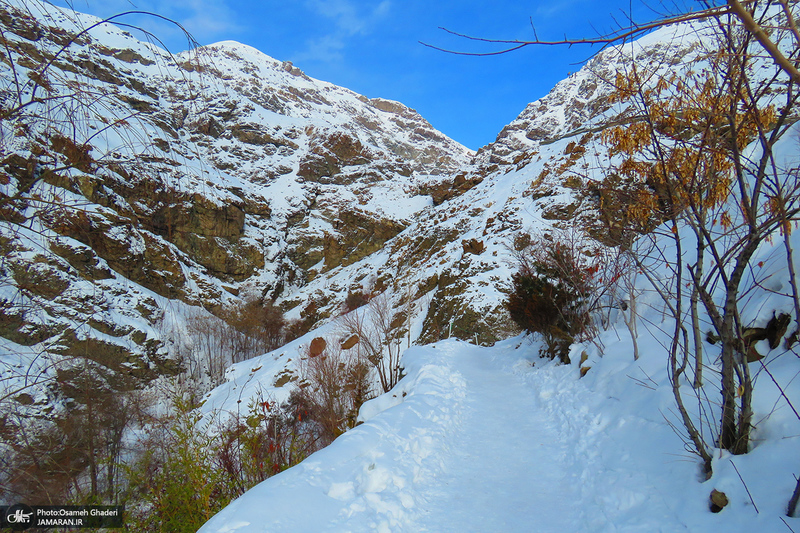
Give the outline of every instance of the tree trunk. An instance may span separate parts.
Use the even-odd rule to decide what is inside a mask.
[[[690,307],[695,357],[693,388],[697,389],[702,387],[703,354],[702,333],[700,329],[698,306],[700,297],[697,283],[693,283],[693,287],[690,299]],[[703,275],[705,255],[705,245],[703,239],[698,234],[697,243],[697,261],[693,279],[702,279]],[[702,214],[702,223],[705,224],[705,214]]]
[[[723,319],[723,327],[721,332],[722,350],[721,392],[722,398],[722,410],[719,443],[719,447],[733,452],[739,437],[737,427],[737,409],[736,398],[737,388],[735,382],[735,360],[736,349],[734,343],[732,317],[726,313]]]
[[[695,358],[693,387],[696,389],[702,387],[703,348],[702,341],[702,335],[700,329],[698,308],[699,292],[696,286],[694,286],[692,292],[690,300],[690,308],[693,338],[694,342],[694,352]]]
[[[800,478],[797,478],[796,485],[791,498],[788,505],[787,512],[787,516],[793,518],[795,517],[796,509],[798,502],[800,499]]]
[[[719,331],[722,343],[722,412],[719,445],[734,454],[743,454],[748,452],[750,430],[752,385],[740,335],[735,319],[737,312],[738,288],[747,265],[761,240],[756,231],[751,230],[747,243],[736,258],[736,264],[726,285],[726,295],[720,331]],[[742,370],[740,378],[742,390],[741,414],[737,424],[737,388],[735,378],[737,364],[741,365]]]

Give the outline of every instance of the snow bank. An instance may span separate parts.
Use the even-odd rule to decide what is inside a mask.
[[[521,336],[484,349],[456,340],[408,350],[404,357],[407,374],[394,390],[364,405],[361,424],[300,464],[256,486],[209,521],[201,533],[244,532],[390,531],[395,532],[496,531],[511,532],[788,531],[781,520],[797,525],[800,520],[782,517],[794,483],[788,461],[795,457],[800,424],[785,407],[773,406],[773,417],[759,424],[761,439],[752,453],[737,457],[716,453],[713,478],[702,480],[699,460],[684,449],[681,437],[669,424],[676,421],[659,330],[643,328],[639,341],[643,357],[634,362],[628,332],[609,330],[599,337],[606,347],[602,358],[594,345],[574,346],[572,366],[538,359],[538,345]],[[710,513],[708,499],[713,488],[725,492],[732,503],[719,514]],[[772,366],[783,377],[795,362],[787,359]],[[581,379],[578,361],[585,350],[589,372]],[[760,401],[781,401],[773,395]]]
[[[466,393],[466,382],[447,362],[458,350],[458,343],[445,343],[438,349],[433,347],[408,350],[405,360],[408,373],[395,390],[371,405],[391,403],[386,400],[399,393],[399,403],[342,436],[328,447],[314,454],[302,463],[258,485],[219,513],[200,530],[208,532],[253,531],[287,532],[359,529],[373,531],[394,531],[408,523],[419,510],[419,486],[432,483],[440,474],[443,457],[442,443],[460,420],[459,406]]]

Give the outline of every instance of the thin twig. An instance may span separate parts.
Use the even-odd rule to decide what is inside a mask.
[[[742,477],[738,469],[733,461],[731,459],[731,464],[736,472],[744,487],[757,514],[759,514],[759,511],[750,491]]]
[[[796,485],[791,498],[790,499],[787,509],[787,516],[793,518],[795,514],[797,505],[800,498],[800,478],[796,478]]]
[[[779,384],[773,374],[769,370],[762,360],[759,360],[763,370],[764,370],[773,382],[779,391],[781,395],[787,402],[787,403],[799,421],[800,419],[800,414],[795,408],[793,404],[786,394],[783,387]]]

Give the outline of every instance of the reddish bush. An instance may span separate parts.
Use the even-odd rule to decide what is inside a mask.
[[[349,291],[343,305],[343,313],[347,313],[358,308],[363,306],[369,303],[370,299],[370,295],[357,291],[355,292]]]

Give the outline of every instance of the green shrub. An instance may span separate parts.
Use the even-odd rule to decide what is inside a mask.
[[[172,416],[152,421],[148,436],[140,446],[146,450],[133,465],[126,468],[128,486],[126,527],[129,532],[179,533],[196,531],[209,519],[233,500],[258,483],[300,462],[327,443],[320,422],[316,420],[313,408],[299,391],[295,391],[287,402],[281,405],[260,395],[253,399],[244,413],[231,415],[220,424],[202,423],[201,416],[186,402],[176,401]]]
[[[200,424],[200,416],[191,410],[187,404],[177,401],[174,415],[153,430],[146,444],[146,451],[129,470],[129,485],[135,492],[130,499],[141,503],[130,511],[126,521],[130,531],[159,531],[173,533],[193,533],[238,495],[225,481],[224,471],[216,464],[214,437]]]

